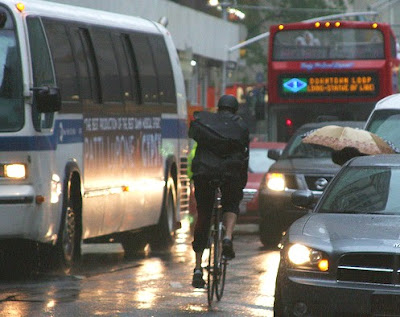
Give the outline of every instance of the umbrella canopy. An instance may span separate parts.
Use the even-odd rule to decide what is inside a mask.
[[[391,154],[398,153],[395,147],[374,133],[364,130],[355,128],[333,125],[329,125],[310,132],[303,137],[302,142],[305,143],[319,145],[331,148],[336,151],[339,151],[345,148],[351,147],[357,149],[360,153],[368,155],[383,154]]]

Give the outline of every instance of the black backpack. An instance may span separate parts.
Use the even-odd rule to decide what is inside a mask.
[[[194,119],[191,123],[189,134],[198,144],[207,148],[220,157],[226,157],[235,154],[244,153],[246,150],[246,136],[244,128],[240,122],[241,118],[237,115],[227,116],[222,116],[217,113],[213,113],[204,111],[194,113]]]

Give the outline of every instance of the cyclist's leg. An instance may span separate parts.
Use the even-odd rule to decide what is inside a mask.
[[[239,205],[241,200],[243,196],[243,190],[239,182],[234,179],[225,184],[221,187],[222,197],[221,201],[223,210],[223,221],[225,228],[225,236],[223,240],[223,254],[228,258],[235,258],[235,253],[233,250],[233,246],[232,242],[233,234],[239,212]]]
[[[197,205],[197,219],[194,230],[194,239],[192,243],[193,249],[195,253],[195,267],[193,279],[193,284],[199,285],[198,287],[204,286],[204,281],[202,278],[202,257],[204,250],[207,246],[210,224],[214,199],[214,191],[209,185],[209,180],[201,177],[196,177],[194,180],[195,190],[195,194]],[[199,281],[195,283],[195,273],[197,273],[196,280]],[[199,284],[203,284],[202,286]]]

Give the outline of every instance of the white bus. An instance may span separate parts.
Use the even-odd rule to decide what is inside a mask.
[[[187,111],[183,78],[176,49],[169,33],[162,25],[145,19],[36,0],[22,1],[0,0],[0,242],[10,245],[14,243],[39,246],[40,254],[49,254],[66,271],[75,265],[80,256],[82,243],[118,242],[122,244],[126,255],[131,255],[149,243],[151,247],[166,249],[173,245],[175,232],[179,226],[181,214],[188,206],[188,184],[186,175],[187,137]]]

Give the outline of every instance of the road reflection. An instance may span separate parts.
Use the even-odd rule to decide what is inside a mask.
[[[274,297],[275,278],[279,262],[279,251],[263,250],[257,235],[251,234],[238,234],[234,241],[237,257],[229,263],[224,297],[209,310],[206,289],[196,289],[191,286],[191,282],[194,264],[194,255],[191,244],[192,238],[189,220],[182,221],[182,228],[177,232],[176,243],[169,252],[154,252],[150,250],[134,259],[125,259],[122,247],[118,244],[85,245],[83,249],[82,266],[72,274],[67,276],[52,272],[40,272],[36,275],[26,279],[0,281],[0,316],[12,317],[29,316],[75,316],[77,311],[81,316],[158,316],[195,315],[220,316],[273,316],[272,310]]]

